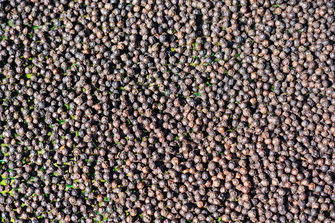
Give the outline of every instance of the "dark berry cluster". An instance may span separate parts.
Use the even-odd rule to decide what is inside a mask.
[[[0,222],[33,223],[151,222],[160,223],[263,222],[332,223],[335,219],[335,0],[52,0],[0,0]]]

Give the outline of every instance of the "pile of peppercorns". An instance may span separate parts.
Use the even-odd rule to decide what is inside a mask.
[[[79,222],[83,223],[104,222],[206,223],[211,222],[297,222],[329,223],[335,220],[335,0],[329,0],[120,0],[0,0],[0,214],[0,222],[32,223]]]

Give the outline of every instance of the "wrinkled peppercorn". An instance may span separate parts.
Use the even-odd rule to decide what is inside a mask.
[[[333,83],[335,79],[335,33],[334,0],[305,1],[241,0],[210,1],[206,0],[146,0],[30,0],[0,0],[0,182],[0,219],[4,222],[82,222],[294,222],[333,222],[335,218],[334,200],[335,94]]]

